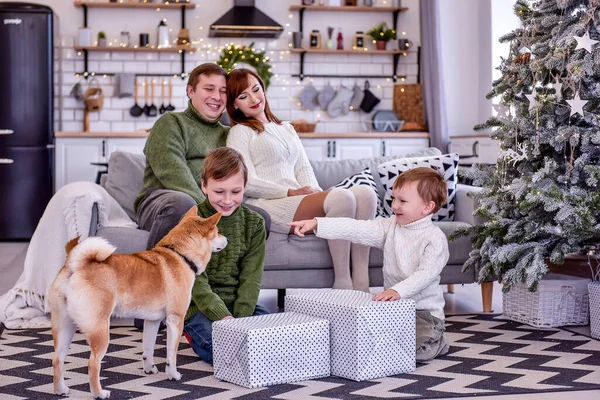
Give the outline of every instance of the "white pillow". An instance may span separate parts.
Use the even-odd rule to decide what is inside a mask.
[[[384,163],[377,166],[377,170],[385,190],[383,202],[383,207],[387,217],[394,215],[391,206],[393,199],[392,193],[394,181],[401,173],[417,167],[427,167],[432,168],[439,172],[443,177],[448,188],[447,201],[431,218],[435,221],[453,221],[455,210],[454,202],[456,186],[458,182],[457,175],[459,157],[458,153],[454,153],[437,156],[425,157],[401,158]]]
[[[360,185],[364,185],[368,186],[373,189],[378,199],[378,201],[376,213],[376,217],[385,217],[386,213],[383,207],[381,200],[378,195],[377,185],[376,184],[373,176],[369,167],[345,179],[339,183],[335,185],[330,188],[331,189],[339,187],[348,189],[354,186]]]

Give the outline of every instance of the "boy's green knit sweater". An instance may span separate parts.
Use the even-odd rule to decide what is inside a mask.
[[[134,203],[136,213],[140,204],[145,197],[148,189],[167,189],[183,192],[189,195],[198,203],[202,202],[205,197],[200,188],[201,177],[204,159],[211,150],[225,146],[229,127],[224,126],[220,123],[220,119],[212,121],[205,118],[193,107],[190,101],[187,109],[183,112],[172,112],[164,114],[155,123],[147,140],[144,150],[146,158],[146,166],[143,179],[143,187]]]
[[[243,317],[253,315],[259,295],[264,264],[266,235],[263,218],[257,213],[251,210],[242,204],[229,216],[221,218],[217,226],[220,233],[228,239],[228,245],[219,252],[213,253],[204,273],[197,276],[192,290],[192,300],[184,320],[190,319],[196,312],[201,312],[208,318],[213,321],[219,320],[229,315],[236,317]],[[198,206],[198,215],[207,219],[216,212],[207,199]]]

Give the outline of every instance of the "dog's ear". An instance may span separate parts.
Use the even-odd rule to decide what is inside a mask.
[[[198,213],[197,206],[195,205],[190,208],[190,210],[181,218],[194,217],[198,217]]]
[[[222,213],[218,212],[205,220],[216,227],[217,224],[220,220],[222,216]]]
[[[68,255],[71,251],[73,248],[77,246],[79,242],[80,236],[78,236],[66,243],[65,248],[66,254]]]

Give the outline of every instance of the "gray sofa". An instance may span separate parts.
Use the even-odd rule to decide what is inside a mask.
[[[326,241],[311,235],[304,238],[295,236],[271,232],[266,244],[266,257],[262,285],[263,289],[278,289],[279,306],[282,306],[286,288],[330,288],[333,283],[333,271],[332,262]],[[108,173],[102,177],[101,184],[117,201],[135,222],[133,202],[142,186],[142,181],[145,159],[143,155],[120,152],[113,152],[110,157],[108,165]],[[311,162],[318,181],[322,188],[328,188],[369,166],[375,172],[377,164],[401,157],[392,156],[372,159]],[[117,247],[117,252],[130,253],[145,250],[148,232],[138,229],[108,227],[97,229],[97,207],[94,206],[90,236],[100,236],[105,238]],[[476,283],[476,272],[471,270],[466,272],[461,272],[462,266],[471,250],[471,244],[469,238],[461,238],[449,242],[450,258],[442,273],[441,280],[452,291],[452,284]],[[467,192],[479,189],[473,187],[459,184],[456,193],[454,222],[435,222],[449,236],[460,224],[473,223],[474,200],[467,196]],[[383,256],[381,249],[372,249],[370,256],[370,265],[369,274],[371,286],[383,286],[382,274]],[[491,311],[491,282],[482,285],[483,311]],[[425,156],[442,154],[438,149],[431,148],[405,156]],[[384,191],[379,178],[374,176],[382,198]]]

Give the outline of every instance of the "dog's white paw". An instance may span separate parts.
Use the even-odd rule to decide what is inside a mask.
[[[69,389],[64,382],[65,381],[62,381],[57,384],[55,388],[55,394],[63,396],[68,396],[68,395],[70,391]]]
[[[176,369],[169,367],[167,367],[166,370],[168,377],[169,380],[175,380],[177,381],[181,379],[182,375]]]
[[[145,365],[144,368],[144,373],[149,374],[157,374],[158,372],[158,370],[156,366],[154,365],[153,365],[146,367]]]
[[[110,391],[106,390],[102,390],[100,394],[99,395],[94,397],[96,399],[106,399],[110,397]]]

